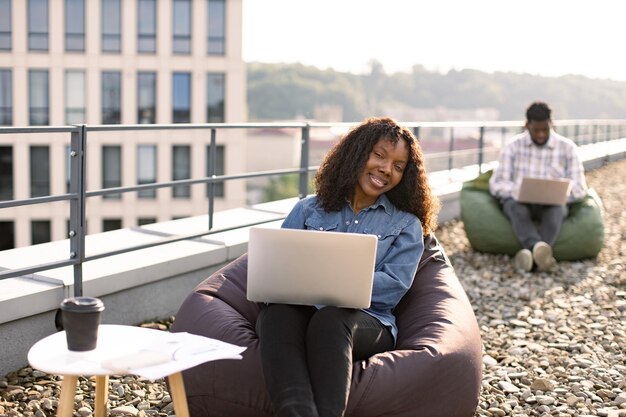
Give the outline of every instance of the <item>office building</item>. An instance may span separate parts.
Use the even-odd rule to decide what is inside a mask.
[[[245,122],[246,73],[242,55],[242,0],[0,0],[0,126],[55,126],[76,124],[109,125]],[[87,137],[87,190],[207,176],[209,130],[129,131],[91,132]],[[66,193],[68,189],[69,134],[0,134],[0,201]],[[207,213],[206,186],[202,184],[126,193],[119,195],[89,198],[87,206],[87,232],[92,233]],[[69,202],[58,202],[0,210],[0,250],[66,238],[68,231]],[[216,174],[244,171],[245,141],[241,132],[224,130],[217,134]],[[216,185],[216,210],[245,204],[245,182],[235,181]]]

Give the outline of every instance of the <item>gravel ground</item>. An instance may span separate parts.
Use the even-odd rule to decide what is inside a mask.
[[[481,396],[476,416],[606,416],[611,417],[626,416],[626,240],[626,159],[587,173],[588,184],[598,192],[604,203],[605,244],[597,259],[578,262],[563,262],[558,264],[557,270],[549,273],[519,273],[513,270],[508,256],[479,254],[471,250],[461,222],[456,221],[443,225],[438,234],[474,307],[483,338],[484,368]]]
[[[460,221],[447,222],[437,232],[473,305],[482,333],[484,349],[484,374],[479,406],[474,416],[533,416],[582,417],[589,416],[626,417],[626,210],[626,159],[587,173],[587,181],[603,199],[605,211],[605,245],[597,259],[578,262],[563,262],[551,273],[520,273],[513,270],[508,257],[475,253],[471,250]],[[60,378],[27,367],[0,378],[0,417],[31,416],[42,417],[55,415],[60,391]],[[109,406],[111,415],[150,416],[165,416],[174,414],[171,399],[163,380],[151,381],[129,376],[110,378]],[[94,378],[79,378],[79,387],[75,401],[75,416],[88,417],[92,415],[95,387]],[[171,319],[146,324],[142,326],[167,329]]]

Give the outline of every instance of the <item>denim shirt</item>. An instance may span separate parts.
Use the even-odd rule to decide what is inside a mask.
[[[348,201],[340,211],[327,212],[320,206],[317,196],[311,196],[299,201],[282,224],[283,228],[372,234],[378,237],[377,251],[371,305],[363,311],[378,319],[382,324],[389,327],[395,340],[397,336],[397,327],[393,310],[411,286],[420,259],[424,250],[422,224],[415,215],[397,209],[383,193],[374,204],[362,210],[356,216]]]

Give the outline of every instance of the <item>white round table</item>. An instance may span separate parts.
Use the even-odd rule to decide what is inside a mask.
[[[99,325],[97,349],[86,352],[72,352],[67,349],[66,335],[64,331],[53,334],[37,342],[28,352],[28,361],[32,367],[49,374],[63,375],[61,394],[56,416],[71,417],[74,406],[74,398],[76,390],[78,376],[87,375],[96,375],[96,386],[95,417],[103,417],[106,413],[106,406],[108,395],[108,376],[121,373],[105,368],[101,365],[102,361],[108,358],[135,353],[151,343],[163,338],[167,333],[163,331],[133,326],[113,325]],[[189,417],[189,413],[181,370],[168,376],[170,391],[177,417]]]

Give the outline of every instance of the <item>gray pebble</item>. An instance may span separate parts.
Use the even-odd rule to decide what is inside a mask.
[[[122,406],[111,409],[110,414],[110,415],[125,416],[123,415],[130,416],[136,416],[139,412],[139,410],[132,406]]]
[[[82,417],[88,417],[92,415],[93,413],[92,409],[91,409],[87,407],[82,407],[77,410],[78,414]]]

